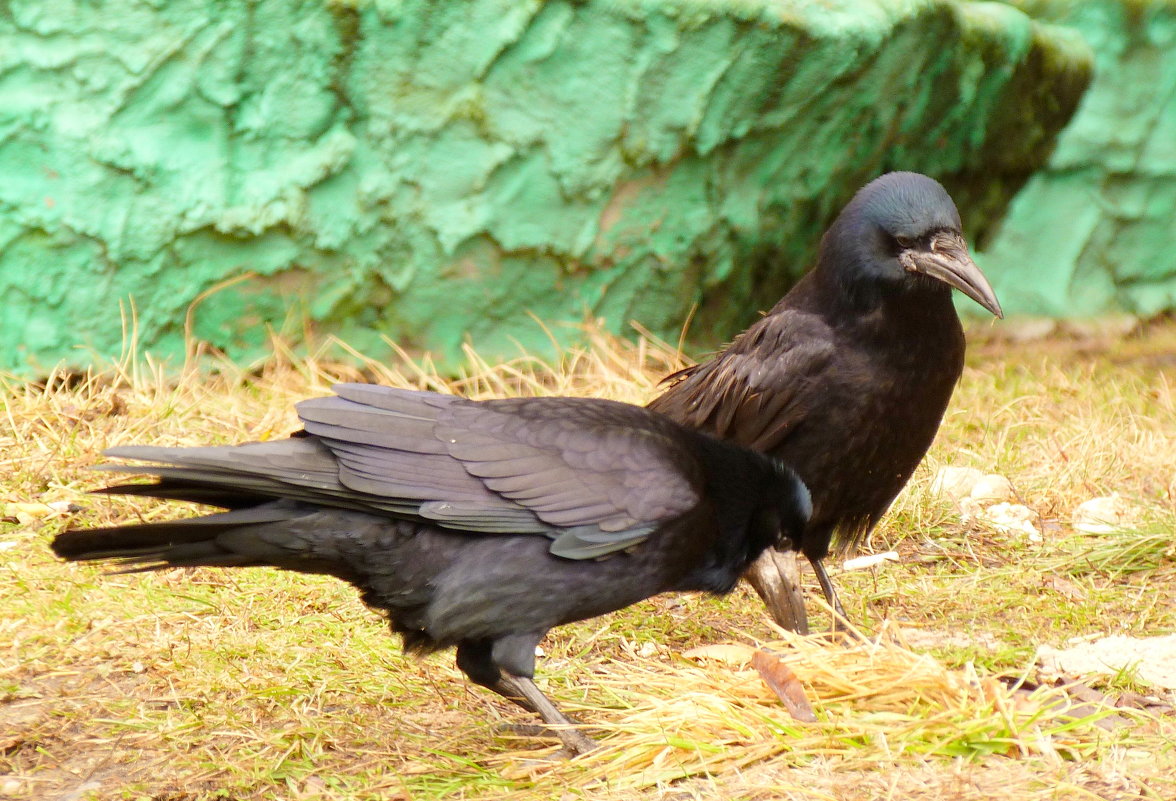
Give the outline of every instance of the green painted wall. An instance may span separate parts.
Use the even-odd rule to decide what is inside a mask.
[[[1003,303],[1019,312],[1058,317],[1093,315],[1115,309],[1146,317],[1176,307],[1176,0],[1022,0],[1016,4],[1034,16],[1071,26],[1090,43],[1096,55],[1095,78],[1072,123],[1066,128],[1048,165],[1031,179],[1013,203],[1001,229],[978,260],[990,275]]]
[[[11,0],[0,24],[0,369],[38,370],[63,358],[77,364],[121,348],[120,304],[133,298],[139,346],[162,356],[180,355],[187,318],[195,336],[241,359],[260,355],[267,326],[337,334],[373,355],[382,354],[381,335],[453,360],[467,336],[490,358],[547,343],[528,311],[554,326],[593,315],[624,331],[631,319],[673,338],[693,305],[702,302],[692,333],[710,345],[737,330],[788,286],[810,260],[823,227],[856,187],[887,168],[917,169],[938,176],[952,189],[972,230],[982,238],[1017,189],[1042,163],[1089,80],[1090,52],[1077,36],[998,3],[897,0],[581,2],[498,0],[459,2],[345,2],[278,0]],[[248,274],[248,279],[205,295],[223,281]]]

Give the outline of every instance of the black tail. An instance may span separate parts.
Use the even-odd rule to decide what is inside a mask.
[[[320,442],[305,437],[236,446],[192,448],[122,447],[105,451],[110,456],[154,462],[146,465],[108,464],[97,469],[122,473],[141,473],[155,476],[155,483],[123,484],[100,489],[99,493],[132,495],[209,504],[229,510],[222,513],[182,520],[63,532],[52,542],[52,550],[66,560],[111,560],[129,573],[175,566],[229,566],[268,565],[307,572],[345,573],[343,566],[325,561],[318,546],[308,540],[306,516],[353,508],[364,508],[355,495],[339,483],[336,460]],[[323,520],[319,531],[326,537],[338,520]],[[392,501],[380,506],[395,510],[416,508]]]
[[[294,568],[306,572],[330,572],[309,563],[299,551],[299,541],[289,537],[290,522],[313,513],[312,509],[289,502],[272,502],[260,506],[182,520],[87,530],[69,530],[57,536],[50,545],[57,556],[72,561],[109,560],[125,568],[118,572],[137,572],[177,566],[232,566],[269,565]]]
[[[153,483],[120,484],[94,490],[95,494],[125,495],[191,502],[214,506],[224,509],[241,509],[257,506],[274,499],[274,496],[227,486],[212,485],[173,478],[169,478]]]

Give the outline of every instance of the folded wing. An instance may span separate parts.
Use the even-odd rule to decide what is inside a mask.
[[[307,436],[238,446],[195,448],[120,447],[109,450],[108,455],[156,463],[148,466],[108,465],[105,469],[155,475],[161,483],[137,490],[134,484],[113,490],[211,503],[236,510],[266,498],[279,498],[427,521],[452,530],[478,534],[538,534],[553,538],[551,553],[573,559],[595,558],[638,544],[663,522],[692,510],[700,500],[699,469],[695,457],[669,422],[640,408],[610,401],[574,398],[513,399],[477,402],[449,395],[360,384],[340,384],[334,396],[301,402],[297,408]]]

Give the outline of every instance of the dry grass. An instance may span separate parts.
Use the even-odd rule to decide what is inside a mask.
[[[46,542],[62,528],[173,515],[166,503],[87,496],[103,479],[87,471],[104,447],[125,443],[204,444],[281,437],[296,427],[291,405],[342,377],[474,394],[584,394],[641,402],[653,395],[656,378],[680,364],[676,349],[643,337],[633,344],[603,336],[553,365],[528,357],[491,367],[472,353],[464,376],[446,381],[425,362],[340,368],[337,342],[306,359],[281,352],[254,371],[216,363],[175,376],[130,358],[97,378],[53,376],[41,388],[6,379],[0,390],[0,544],[0,797],[50,799],[565,798],[1011,799],[1176,798],[1176,721],[1162,713],[1077,706],[1058,689],[1012,690],[1018,679],[1033,677],[1036,646],[1115,632],[1141,636],[1176,631],[1176,472],[1176,326],[1168,324],[1122,342],[1051,340],[1015,347],[984,341],[972,348],[967,371],[932,453],[872,539],[871,548],[899,550],[901,562],[838,576],[849,611],[874,638],[854,648],[788,636],[768,625],[758,601],[742,590],[723,600],[663,596],[610,616],[559,629],[545,642],[539,680],[568,711],[589,722],[604,746],[573,762],[545,762],[553,742],[526,739],[501,725],[530,719],[462,679],[446,654],[420,662],[402,657],[381,622],[339,581],[259,570],[197,570],[121,577],[51,559]],[[929,495],[930,475],[945,463],[1005,474],[1043,523],[1044,543],[961,522],[954,508]],[[814,725],[793,721],[747,663],[753,646],[777,652],[801,680],[818,714]],[[1140,511],[1135,530],[1097,537],[1077,534],[1067,524],[1077,502],[1117,490]],[[1127,674],[1098,685],[1107,691],[1144,690]]]

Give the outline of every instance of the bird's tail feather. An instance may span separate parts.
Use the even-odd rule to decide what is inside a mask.
[[[198,503],[228,509],[241,509],[256,506],[271,500],[272,496],[235,487],[209,485],[199,482],[174,479],[165,482],[151,483],[119,484],[92,490],[93,494],[106,494],[144,497]]]
[[[181,566],[240,566],[273,564],[278,566],[294,554],[280,544],[282,538],[273,536],[290,521],[307,513],[290,504],[274,503],[261,506],[175,521],[127,525],[98,529],[66,531],[56,537],[51,546],[57,557],[72,561],[110,561],[122,567],[118,572],[135,572]]]
[[[414,515],[420,503],[390,498],[374,498],[365,493],[353,491],[340,482],[338,462],[328,449],[316,440],[304,437],[232,446],[191,448],[179,447],[126,446],[107,449],[104,455],[149,462],[145,464],[110,463],[99,465],[94,469],[109,472],[148,475],[157,478],[156,484],[124,484],[97,491],[106,493],[153,497],[204,503],[230,509],[241,509],[281,498],[343,509],[362,511],[379,510],[395,514]]]

